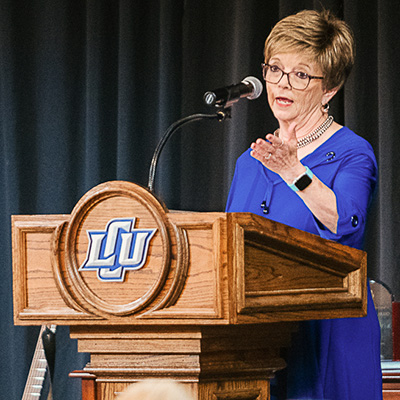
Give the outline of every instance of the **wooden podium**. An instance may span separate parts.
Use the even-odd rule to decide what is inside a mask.
[[[250,213],[169,212],[147,189],[129,182],[114,181],[98,185],[82,197],[70,215],[20,215],[12,217],[13,252],[14,320],[16,325],[69,324],[71,337],[78,339],[78,351],[91,353],[91,360],[82,371],[71,374],[82,378],[84,399],[110,400],[132,382],[149,378],[171,378],[187,384],[198,399],[266,400],[270,398],[269,381],[276,371],[286,366],[280,351],[290,346],[291,333],[296,329],[296,321],[312,319],[362,316],[366,314],[366,253],[266,219]]]

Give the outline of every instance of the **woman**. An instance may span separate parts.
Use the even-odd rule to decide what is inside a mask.
[[[329,114],[329,102],[343,85],[352,68],[354,60],[354,41],[351,31],[347,25],[327,11],[318,12],[307,10],[283,19],[273,28],[265,43],[263,71],[269,105],[279,125],[278,129],[251,144],[251,148],[238,159],[227,205],[227,212],[248,211],[343,244],[358,248],[362,247],[368,207],[377,180],[377,165],[372,148],[366,141],[347,128],[337,124]],[[290,351],[287,373],[287,399],[373,400],[382,398],[380,359],[380,329],[370,292],[368,302],[368,315],[363,318],[311,321],[303,323]]]

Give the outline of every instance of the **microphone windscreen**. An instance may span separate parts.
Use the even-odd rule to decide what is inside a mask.
[[[249,84],[251,84],[252,85],[254,89],[252,93],[248,96],[247,95],[247,99],[252,100],[258,98],[261,94],[263,90],[263,85],[259,79],[253,76],[248,76],[242,80],[242,83]]]

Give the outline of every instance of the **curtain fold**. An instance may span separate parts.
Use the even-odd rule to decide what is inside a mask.
[[[249,74],[260,78],[264,41],[272,26],[282,17],[305,8],[327,8],[346,20],[354,30],[357,44],[356,65],[349,80],[333,101],[331,109],[336,121],[346,125],[371,142],[380,167],[379,190],[372,207],[366,246],[370,277],[384,281],[400,299],[400,282],[397,278],[399,254],[399,179],[398,169],[400,103],[397,98],[400,87],[400,78],[396,68],[400,62],[400,51],[396,43],[400,33],[399,20],[400,10],[388,0],[355,1],[335,0],[308,1],[288,0],[153,0],[149,1],[69,0],[0,0],[0,113],[1,117],[0,176],[0,220],[3,228],[0,238],[3,273],[1,281],[0,374],[0,398],[21,398],[38,333],[38,327],[14,327],[12,316],[11,214],[68,214],[83,194],[97,184],[111,180],[128,180],[147,186],[150,163],[156,145],[168,127],[180,118],[199,112],[216,112],[202,103],[205,91],[239,82]],[[223,211],[237,157],[257,138],[277,128],[263,93],[259,99],[252,101],[243,100],[232,107],[232,117],[224,122],[198,121],[184,127],[167,143],[158,163],[155,191],[170,209],[201,211]],[[88,360],[87,355],[78,353],[75,342],[69,338],[67,326],[57,330],[56,399],[78,399],[80,394],[80,383],[67,376],[69,371],[82,368]]]

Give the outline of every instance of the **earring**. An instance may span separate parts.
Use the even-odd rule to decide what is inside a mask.
[[[329,103],[325,103],[327,104],[322,105],[322,110],[324,113],[328,113],[329,111],[329,107],[330,109]]]

